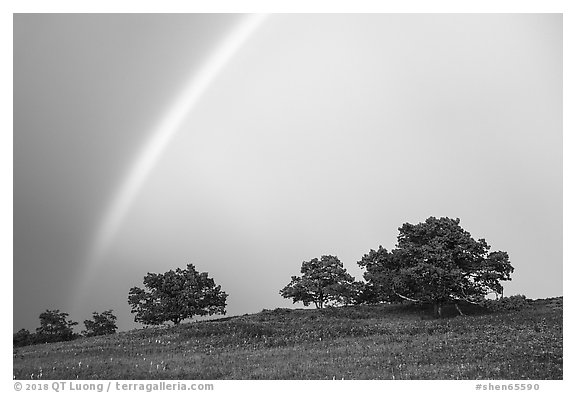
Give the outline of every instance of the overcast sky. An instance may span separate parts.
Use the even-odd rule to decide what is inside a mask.
[[[19,14],[14,19],[14,329],[38,327],[38,315],[46,309],[60,309],[80,323],[94,312],[114,308],[120,330],[136,327],[126,299],[131,286],[140,286],[146,272],[163,272],[192,263],[210,274],[228,294],[228,315],[234,315],[293,305],[277,293],[298,273],[302,262],[326,254],[337,255],[351,274],[360,280],[362,272],[355,263],[373,247],[394,248],[399,227],[405,222],[418,223],[430,216],[458,218],[474,238],[485,238],[494,250],[507,251],[515,271],[504,292],[536,298],[562,296],[562,15],[558,14],[409,14],[271,15],[262,21],[218,63],[212,60],[242,31],[248,17],[241,15]],[[162,121],[181,100],[191,80],[211,67],[214,72],[196,102],[184,114],[173,135],[151,164],[119,217],[116,230],[95,257],[94,248],[117,199],[125,189]]]

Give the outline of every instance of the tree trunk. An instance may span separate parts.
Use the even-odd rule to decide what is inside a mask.
[[[461,310],[457,302],[454,303],[456,309],[462,317],[463,316],[465,315]]]
[[[442,316],[442,303],[439,302],[435,302],[434,305],[434,316],[437,318],[441,318]]]

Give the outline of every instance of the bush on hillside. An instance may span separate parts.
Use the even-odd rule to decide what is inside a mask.
[[[483,307],[491,311],[517,311],[525,308],[530,305],[533,301],[532,299],[528,299],[525,295],[514,295],[509,297],[503,297],[495,300],[493,299],[486,299],[481,303]]]
[[[111,334],[115,333],[117,329],[116,323],[117,317],[113,314],[113,310],[108,310],[101,313],[93,312],[92,320],[85,320],[84,322],[86,330],[82,332],[84,336],[88,337],[95,336]]]
[[[20,329],[18,332],[13,334],[13,345],[14,347],[18,347],[30,345],[34,342],[34,335],[30,333],[27,329]]]

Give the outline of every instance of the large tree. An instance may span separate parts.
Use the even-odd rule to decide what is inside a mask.
[[[302,277],[292,276],[290,283],[279,292],[284,298],[292,298],[294,303],[301,302],[306,306],[312,303],[318,308],[322,308],[327,304],[347,304],[352,302],[356,295],[357,287],[352,276],[347,273],[342,263],[337,257],[329,255],[324,255],[319,259],[315,258],[309,261],[303,261],[301,268]]]
[[[459,219],[429,217],[425,222],[417,224],[405,223],[399,230],[398,243],[396,248],[390,252],[380,246],[378,250],[371,250],[357,263],[366,270],[364,275],[367,289],[376,300],[393,301],[406,300],[434,304],[434,314],[441,316],[442,306],[448,303],[453,303],[457,305],[457,301],[465,301],[475,303],[482,299],[489,293],[502,294],[501,281],[510,280],[510,275],[514,270],[509,261],[508,253],[501,251],[489,252],[490,247],[484,239],[475,240],[470,234],[461,227]]]
[[[206,272],[198,273],[193,264],[188,264],[185,270],[178,268],[175,271],[171,270],[163,274],[149,273],[145,276],[143,281],[145,289],[134,287],[129,290],[128,302],[132,308],[131,312],[136,314],[135,321],[151,325],[157,325],[169,321],[178,324],[183,320],[197,315],[200,316],[216,314],[225,314],[226,300],[228,295],[222,291],[220,285],[216,285],[213,279]]]

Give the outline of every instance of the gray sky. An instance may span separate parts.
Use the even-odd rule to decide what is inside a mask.
[[[152,167],[125,212],[119,228],[104,253],[94,260],[89,257],[103,219],[160,121],[178,101],[183,88],[237,29],[244,17],[236,15],[90,15],[22,14],[14,17],[14,328],[36,328],[41,311],[58,307],[80,323],[94,312],[114,308],[120,329],[135,327],[127,301],[128,292],[148,271],[162,272],[191,263],[210,274],[229,294],[228,314],[233,315],[292,305],[277,293],[306,260],[326,254],[337,255],[354,277],[362,278],[356,262],[373,247],[394,248],[399,225],[424,221],[429,216],[460,217],[462,226],[476,238],[485,238],[494,250],[506,250],[516,271],[504,294],[522,293],[533,298],[562,295],[562,16],[558,14],[411,14],[271,15],[255,30],[215,76]]]

